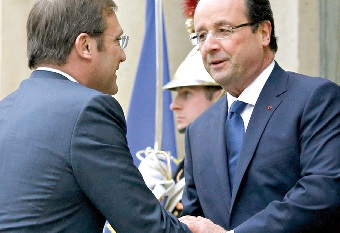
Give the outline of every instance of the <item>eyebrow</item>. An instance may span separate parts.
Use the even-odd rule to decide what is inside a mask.
[[[224,20],[222,20],[220,21],[214,24],[217,26],[230,25],[230,23]]]
[[[225,20],[221,20],[217,22],[215,22],[213,26],[214,26],[214,28],[221,26],[229,25],[229,26],[231,25],[230,22],[229,22]],[[206,30],[202,28],[204,27],[199,27],[197,28],[199,29],[194,31],[199,31]]]
[[[119,30],[118,32],[116,31],[109,34],[111,34],[117,37],[119,37],[123,35],[123,30]]]

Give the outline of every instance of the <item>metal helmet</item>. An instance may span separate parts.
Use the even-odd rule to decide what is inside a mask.
[[[215,82],[207,71],[204,67],[200,52],[198,46],[195,46],[189,53],[182,63],[180,65],[175,73],[174,78],[169,82],[163,86],[163,89],[168,90],[173,90],[178,87],[197,86],[219,86],[219,84]]]

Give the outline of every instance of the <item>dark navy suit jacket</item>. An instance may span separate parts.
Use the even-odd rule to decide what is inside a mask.
[[[102,232],[106,218],[117,232],[188,232],[187,227],[160,207],[159,203],[144,183],[142,176],[134,165],[126,140],[126,125],[124,115],[120,105],[113,97],[83,86],[71,81],[59,74],[47,71],[34,71],[29,79],[22,82],[20,88],[0,102],[0,232],[87,232],[85,233]]]
[[[186,134],[186,153],[185,170],[186,186],[183,197],[184,210],[183,214],[202,215],[228,229],[235,229],[235,233],[252,232],[262,233],[275,232],[340,232],[340,87],[330,81],[319,78],[313,78],[298,74],[284,71],[276,63],[273,71],[263,88],[254,108],[244,139],[237,166],[232,191],[230,189],[228,174],[225,132],[225,123],[227,111],[227,97],[222,99],[210,108],[188,127]]]

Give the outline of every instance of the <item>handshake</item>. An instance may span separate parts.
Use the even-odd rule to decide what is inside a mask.
[[[220,226],[216,224],[214,224],[211,220],[204,218],[200,216],[197,217],[193,216],[184,216],[179,218],[179,219],[182,223],[186,224],[193,233],[221,233],[234,232],[232,231],[227,231]]]
[[[154,150],[150,148],[146,148],[145,150],[138,151],[136,155],[141,162],[138,168],[142,175],[145,182],[148,187],[159,201],[165,201],[163,204],[164,208],[173,213],[176,204],[180,202],[185,183],[184,178],[179,180],[174,180],[172,172],[172,162],[178,165],[178,161],[170,155],[170,153],[164,151]],[[184,216],[179,218],[180,221],[188,226],[193,233],[227,233],[221,226],[214,224],[211,220],[198,216]]]

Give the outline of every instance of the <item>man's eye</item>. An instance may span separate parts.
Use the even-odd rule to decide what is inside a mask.
[[[188,98],[191,94],[191,92],[187,91],[183,93],[184,98]]]
[[[218,28],[219,32],[223,32],[230,31],[229,29],[225,28],[219,28],[219,30]]]
[[[197,36],[199,40],[203,40],[202,39],[204,40],[206,38],[207,34],[206,32],[201,32],[203,33],[199,33]]]
[[[218,30],[218,34],[223,35],[227,35],[231,34],[231,32],[230,28],[219,28]]]

